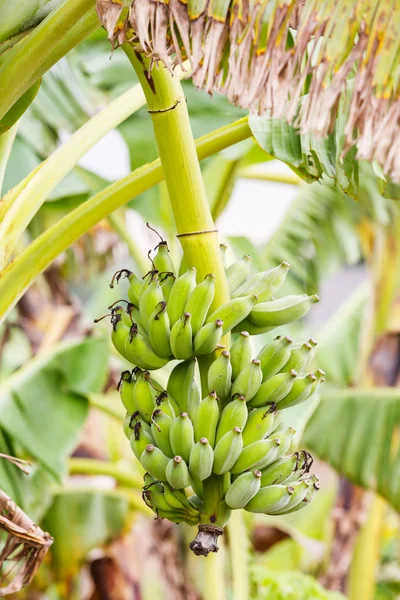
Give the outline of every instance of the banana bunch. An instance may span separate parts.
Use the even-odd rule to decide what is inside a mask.
[[[111,284],[125,276],[129,280],[128,299],[111,306],[112,341],[118,352],[135,367],[122,373],[118,387],[126,412],[124,431],[133,452],[146,471],[142,497],[158,517],[199,526],[199,532],[191,547],[196,554],[207,554],[218,549],[216,536],[221,535],[232,510],[242,508],[253,513],[284,514],[297,511],[311,501],[319,487],[317,476],[310,473],[313,458],[305,451],[289,453],[296,431],[292,428],[282,429],[282,410],[300,404],[309,398],[324,380],[325,373],[320,369],[310,370],[317,343],[314,339],[295,344],[289,335],[279,335],[253,358],[250,335],[262,333],[304,317],[319,297],[298,295],[275,298],[286,277],[290,265],[284,262],[275,268],[255,274],[250,273],[251,257],[245,256],[225,269],[231,300],[209,314],[214,297],[215,277],[210,273],[198,284],[193,266],[178,276],[171,259],[166,242],[162,240],[156,248],[151,271],[141,279],[128,270],[117,271]],[[172,369],[165,390],[151,373],[175,359],[179,360]],[[203,367],[200,390],[197,358],[208,354],[206,374]],[[231,330],[234,335],[230,349],[221,344],[221,337]]]

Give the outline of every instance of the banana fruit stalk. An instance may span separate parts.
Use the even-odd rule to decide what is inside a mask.
[[[225,268],[231,300],[209,313],[214,299],[216,282],[213,274],[207,275],[203,281],[197,281],[196,269],[183,260],[179,270],[175,268],[166,242],[162,240],[156,247],[151,270],[141,279],[126,269],[116,272],[111,285],[127,279],[127,300],[121,300],[110,307],[112,343],[124,360],[132,363],[134,369],[122,371],[118,387],[126,413],[123,428],[133,453],[145,469],[143,499],[160,518],[199,526],[199,533],[190,546],[195,553],[205,555],[218,550],[217,539],[223,532],[232,510],[243,509],[250,512],[280,515],[300,510],[312,500],[319,488],[318,478],[311,473],[312,458],[305,450],[293,451],[294,428],[281,429],[282,411],[303,402],[316,392],[325,379],[324,370],[313,369],[316,343],[313,338],[296,344],[289,335],[280,335],[261,349],[254,358],[251,337],[304,317],[319,298],[315,295],[278,296],[291,266],[285,262],[274,268],[258,273],[251,273],[251,258],[247,255]],[[177,361],[170,372],[165,390],[150,372],[162,368],[172,360]],[[229,348],[220,342],[228,331],[235,332]],[[197,357],[202,357],[201,390]],[[226,246],[221,246],[221,252],[226,256]]]

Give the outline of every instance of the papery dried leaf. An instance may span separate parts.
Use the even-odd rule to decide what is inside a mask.
[[[217,91],[226,94],[231,102],[260,114],[267,112],[272,118],[285,119],[303,133],[308,132],[323,137],[331,133],[342,96],[352,79],[352,90],[348,105],[343,152],[357,144],[358,158],[377,162],[394,181],[400,183],[400,4],[399,0],[169,0],[133,0],[128,23],[134,32],[132,40],[140,45],[144,52],[153,59],[160,59],[170,68],[182,61],[182,53],[191,60],[194,84],[210,92]],[[112,39],[116,40],[115,28],[126,0],[97,0],[99,14]]]

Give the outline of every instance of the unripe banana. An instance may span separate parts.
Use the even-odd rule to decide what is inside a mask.
[[[291,482],[289,485],[292,491],[290,499],[286,506],[284,507],[285,511],[289,511],[289,512],[302,502],[307,494],[308,488],[312,485],[310,481],[302,480],[304,481]]]
[[[188,498],[188,500],[193,508],[194,508],[200,511],[200,513],[203,506],[203,502],[202,499],[198,496],[197,495],[193,495]]]
[[[279,410],[293,406],[305,401],[311,394],[313,387],[314,381],[315,383],[317,379],[315,375],[311,373],[307,375],[298,377],[294,382],[291,390],[283,399],[279,401],[278,408]]]
[[[133,304],[138,305],[140,289],[142,285],[142,282],[134,273],[127,269],[121,269],[115,273],[110,284],[110,288],[113,289],[115,280],[118,284],[122,277],[126,277],[129,281],[128,296],[129,299]]]
[[[166,472],[167,466],[170,460],[160,449],[156,447],[152,444],[148,444],[140,457],[140,461],[143,467],[154,477],[159,480],[163,481],[167,480],[166,476]]]
[[[190,485],[190,477],[187,465],[181,456],[176,456],[170,460],[166,468],[166,475],[168,483],[175,489],[182,489]]]
[[[157,279],[153,278],[147,285],[147,287],[142,294],[139,299],[139,308],[144,324],[147,330],[149,320],[156,307],[159,303],[164,301],[163,293],[160,285]]]
[[[257,297],[255,295],[251,295],[231,300],[227,303],[213,312],[207,319],[207,324],[219,319],[224,322],[223,327],[223,336],[240,323],[249,315],[254,305],[257,301]]]
[[[171,357],[169,318],[166,309],[167,305],[165,301],[161,301],[156,307],[149,319],[147,328],[148,332],[149,340],[154,350],[158,356],[165,358]]]
[[[196,495],[200,498],[203,499],[204,496],[203,491],[203,482],[193,476],[191,476],[191,486]]]
[[[175,400],[179,407],[181,412],[189,412],[189,402],[190,402],[192,386],[194,381],[195,374],[196,360],[192,359],[187,361],[181,362],[176,365],[171,372],[168,380],[167,389],[170,396]]]
[[[252,260],[251,256],[245,254],[240,260],[233,263],[226,269],[226,275],[229,291],[230,296],[249,278],[250,271]]]
[[[163,485],[164,487],[164,497],[167,502],[173,509],[185,511],[184,512],[194,518],[199,518],[200,514],[198,509],[190,503],[183,489],[175,489],[170,486],[166,481]]]
[[[141,371],[137,373],[137,378],[135,386],[133,390],[133,403],[136,409],[139,413],[141,417],[146,423],[150,424],[152,415],[154,410],[157,396],[157,392],[150,382],[149,371]]]
[[[216,320],[203,326],[198,332],[194,340],[194,351],[197,356],[208,354],[214,351],[222,337],[223,331],[223,321],[217,318]]]
[[[280,371],[289,371],[293,369],[299,373],[310,361],[310,356],[312,356],[313,351],[313,347],[308,341],[299,345],[292,346],[291,353],[289,360],[286,364]]]
[[[145,370],[154,370],[159,369],[166,365],[169,359],[159,357],[154,351],[149,343],[139,332],[135,323],[131,328],[129,335],[126,340],[125,345],[125,354],[127,359],[133,364]]]
[[[259,491],[245,507],[245,510],[254,513],[275,514],[275,512],[283,509],[289,503],[292,493],[292,488],[284,485],[271,485],[273,486],[262,487]]]
[[[242,431],[245,426],[247,420],[248,414],[246,399],[244,396],[236,396],[233,400],[228,403],[223,410],[217,427],[216,440],[217,443],[224,435],[235,428],[240,428]]]
[[[169,433],[173,420],[170,416],[166,415],[161,409],[156,409],[153,413],[152,417],[151,432],[156,445],[160,448],[165,455],[169,457],[173,457],[175,453],[172,450],[169,437]]]
[[[243,449],[238,459],[231,469],[230,468],[232,474],[238,474],[250,469],[257,469],[261,470],[275,460],[279,445],[275,440],[268,439],[264,439],[255,442],[243,448]]]
[[[189,393],[189,407],[188,412],[191,419],[193,414],[194,415],[200,403],[201,399],[200,390],[195,380],[193,380],[192,383]]]
[[[194,267],[190,267],[187,271],[176,280],[169,295],[168,307],[167,308],[171,327],[181,318],[184,312],[187,301],[191,293],[194,289],[196,285],[196,270]]]
[[[291,390],[297,377],[297,373],[294,369],[287,373],[280,373],[273,376],[261,384],[257,393],[251,401],[249,406],[254,407],[266,406],[268,404],[275,404],[284,398]]]
[[[129,412],[127,412],[125,418],[123,422],[123,429],[125,436],[129,441],[132,433],[131,424],[131,416]]]
[[[214,298],[215,282],[215,276],[212,274],[208,274],[202,283],[198,284],[191,293],[185,307],[185,312],[192,314],[192,328],[193,336],[195,336],[202,327],[211,304]]]
[[[321,369],[317,369],[314,374],[316,378],[314,382],[313,383],[311,391],[310,396],[314,393],[319,386],[319,385],[325,381],[325,373],[326,372]]]
[[[319,302],[319,297],[315,294],[311,296],[303,295],[295,295],[287,296],[273,301],[257,303],[250,312],[249,318],[256,326],[272,328],[289,323],[302,318],[308,313],[314,303]]]
[[[260,483],[261,473],[258,469],[253,471],[244,473],[235,479],[225,496],[225,501],[228,506],[233,509],[240,509],[245,507],[258,492],[260,488]]]
[[[218,357],[210,366],[208,372],[208,390],[214,390],[220,399],[225,399],[230,395],[232,370],[230,362],[230,353],[227,351],[223,351]]]
[[[202,481],[206,479],[211,475],[213,466],[214,456],[213,450],[206,437],[202,437],[191,449],[189,461],[189,467],[190,475],[198,481]]]
[[[121,373],[121,376],[117,386],[117,389],[120,393],[121,400],[128,413],[133,414],[137,408],[134,403],[133,398],[133,391],[135,384],[135,379],[131,371],[126,370]]]
[[[252,351],[249,333],[246,331],[242,331],[239,335],[237,340],[232,344],[230,351],[231,355],[232,375],[232,380],[236,379],[241,371],[251,362]]]
[[[231,393],[233,397],[237,394],[245,396],[246,400],[249,401],[256,395],[260,387],[262,380],[261,362],[257,359],[253,359],[239,374],[233,383]]]
[[[137,325],[140,333],[145,337],[147,337],[147,330],[141,314],[138,308],[134,305],[130,303],[127,307],[127,311],[130,322],[130,328],[135,322]]]
[[[127,360],[129,360],[125,347],[126,342],[129,337],[129,329],[123,322],[122,317],[120,313],[123,310],[122,307],[118,307],[113,311],[113,315],[111,319],[112,329],[111,337],[113,345],[120,354]],[[117,309],[119,309],[119,313]]]
[[[143,477],[144,483],[144,485],[143,490],[150,489],[150,488],[154,491],[158,492],[163,493],[164,489],[164,485],[151,475],[149,474],[151,473],[146,472]]]
[[[286,262],[282,262],[279,266],[263,272],[257,273],[255,277],[251,278],[240,287],[233,295],[233,297],[237,297],[252,294],[256,294],[258,297],[258,302],[270,300],[284,283],[287,274],[290,268],[290,264]]]
[[[194,432],[193,425],[187,412],[183,412],[176,417],[171,426],[169,432],[169,437],[172,450],[174,455],[180,455],[187,464],[188,464],[191,450],[194,445]]]
[[[280,414],[275,412],[269,407],[262,407],[253,410],[249,413],[247,421],[243,431],[243,438],[244,446],[247,446],[255,442],[263,439],[272,433],[280,423],[282,418]]]
[[[130,445],[132,450],[136,458],[140,460],[143,452],[148,445],[153,443],[154,441],[151,435],[144,428],[142,423],[139,421],[131,428]]]
[[[307,487],[307,489],[303,498],[300,502],[293,506],[289,503],[283,508],[274,512],[275,515],[282,515],[292,513],[302,509],[309,503],[311,502],[316,494],[320,488],[319,482],[315,482]]]
[[[219,400],[215,392],[213,391],[204,398],[200,403],[192,418],[194,429],[195,442],[197,442],[203,437],[207,438],[211,446],[214,447],[216,431],[219,418]]]
[[[271,343],[266,345],[260,352],[257,357],[260,361],[263,374],[263,381],[271,377],[280,371],[287,363],[290,358],[291,352],[292,338],[288,336],[279,336]]]
[[[191,317],[191,313],[185,312],[180,319],[176,321],[171,330],[170,337],[170,344],[173,356],[178,359],[184,360],[188,359],[192,356],[193,352]]]
[[[272,433],[267,439],[274,441],[277,445],[277,449],[274,461],[284,456],[289,449],[293,441],[296,431],[294,428],[290,427],[285,430],[280,431]],[[267,465],[265,465],[261,468],[263,468]]]
[[[167,391],[162,391],[157,397],[155,401],[156,407],[161,409],[164,413],[173,419],[175,419],[176,415],[180,412],[179,408],[175,401],[169,395]]]
[[[295,473],[302,472],[299,468],[299,453],[294,453],[294,454],[286,456],[274,462],[262,471],[261,483],[261,487],[264,487],[276,484],[284,484],[291,480]]]
[[[219,489],[219,494],[222,501],[225,498],[226,494],[229,489],[231,485],[231,474],[229,471],[225,473],[218,477]]]
[[[242,430],[238,427],[235,427],[221,438],[216,445],[214,451],[214,455],[213,472],[218,475],[221,475],[231,470],[231,468],[236,462],[243,448]]]
[[[170,256],[168,245],[166,241],[163,241],[158,244],[157,248],[157,252],[153,260],[154,265],[160,274],[163,273],[171,273],[175,274],[175,268],[172,260]]]
[[[176,280],[176,276],[172,273],[164,273],[160,278],[160,284],[163,294],[164,299],[168,304],[170,294],[173,286]]]

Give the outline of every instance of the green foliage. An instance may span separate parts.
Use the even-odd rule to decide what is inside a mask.
[[[290,571],[276,572],[259,567],[253,570],[253,578],[255,586],[253,596],[254,600],[344,600],[344,596],[337,592],[330,592],[326,590],[313,578],[296,571]]]

